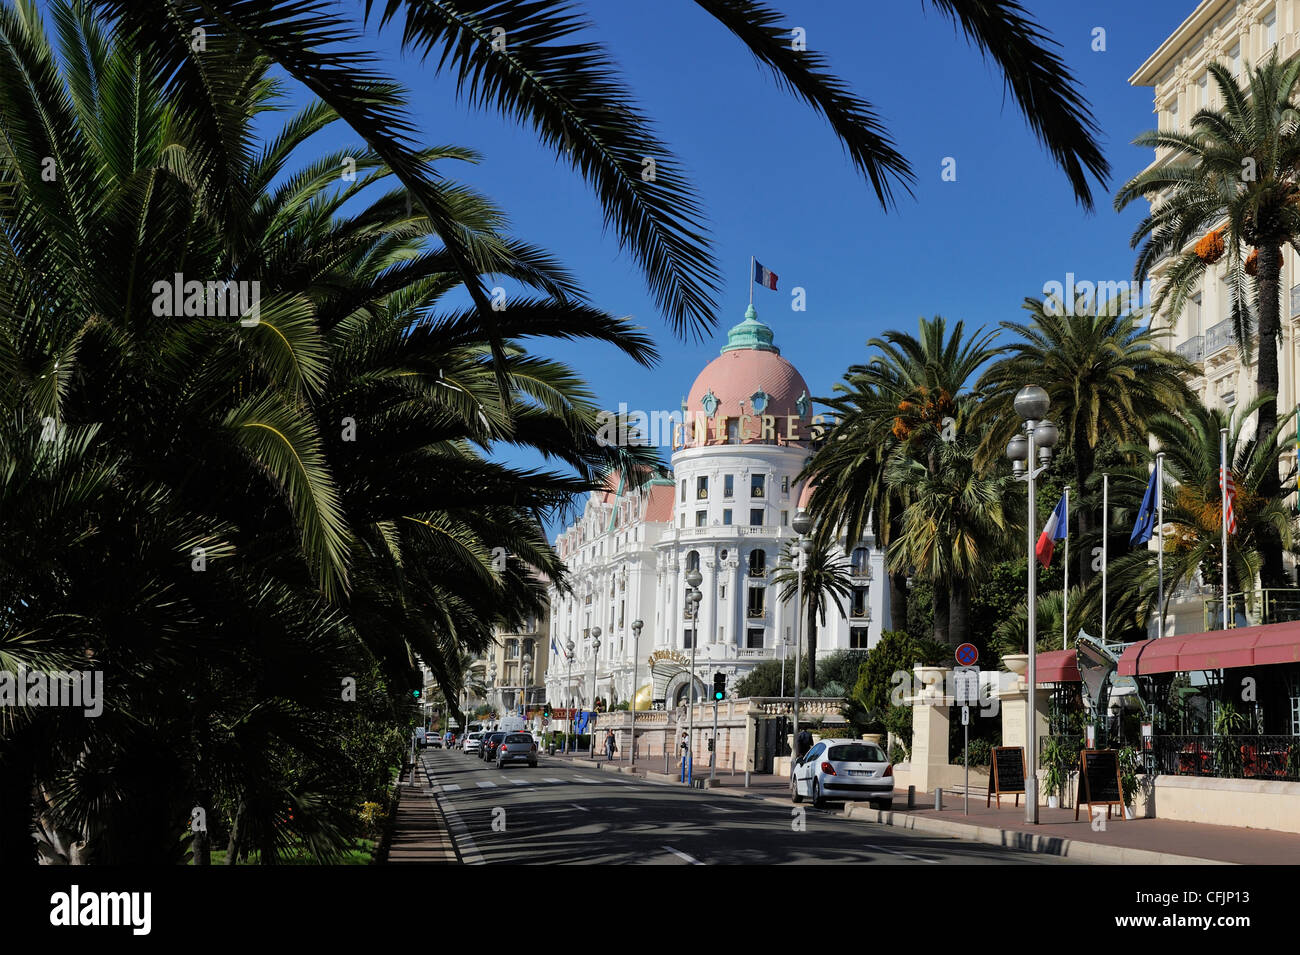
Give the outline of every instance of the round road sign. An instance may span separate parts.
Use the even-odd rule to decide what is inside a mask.
[[[955,656],[958,663],[964,666],[972,666],[977,662],[979,654],[977,649],[972,643],[964,643],[956,648]]]

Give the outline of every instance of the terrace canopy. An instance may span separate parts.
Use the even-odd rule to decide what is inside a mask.
[[[1122,654],[1118,666],[1119,675],[1132,676],[1295,663],[1300,663],[1300,621],[1286,622],[1190,635],[1147,640],[1133,644]]]

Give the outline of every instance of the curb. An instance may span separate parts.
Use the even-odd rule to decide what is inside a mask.
[[[1093,863],[1117,865],[1234,865],[1227,861],[1186,856],[1149,850],[1078,841],[1055,836],[1044,836],[1023,831],[967,824],[891,811],[877,810],[849,803],[844,812],[846,817],[888,826],[953,837],[959,839]]]

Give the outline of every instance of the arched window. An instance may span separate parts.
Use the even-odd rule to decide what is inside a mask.
[[[749,556],[749,575],[752,577],[761,577],[766,575],[766,555],[764,550],[760,549],[754,549]]]
[[[692,550],[687,555],[686,567],[687,571],[698,571],[700,564],[700,556],[698,551]]]

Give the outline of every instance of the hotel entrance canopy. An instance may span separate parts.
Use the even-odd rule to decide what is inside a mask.
[[[1121,656],[1118,666],[1119,675],[1130,676],[1294,663],[1300,663],[1300,621],[1288,622],[1143,641],[1131,645]]]

